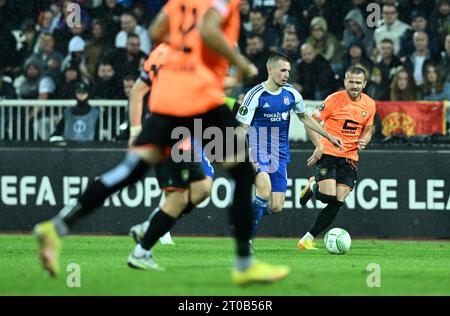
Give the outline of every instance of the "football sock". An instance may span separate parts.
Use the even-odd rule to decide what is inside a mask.
[[[97,180],[95,182],[88,186],[86,190],[80,197],[77,204],[65,206],[57,215],[53,220],[58,223],[58,219],[65,223],[69,229],[77,220],[77,219],[89,213],[102,204],[106,198],[122,188],[134,183],[141,178],[150,167],[150,166],[140,159],[140,158],[137,154],[128,152],[122,162],[112,169],[104,174]]]
[[[253,220],[253,225],[251,234],[251,238],[253,238],[260,223],[262,219],[266,212],[266,208],[268,204],[268,200],[263,199],[258,196],[256,196],[252,203],[254,215]]]
[[[237,256],[235,260],[235,269],[242,272],[243,271],[247,270],[251,265],[253,261],[254,260],[252,256],[248,256],[240,257],[242,256]]]
[[[166,213],[161,209],[153,215],[150,221],[150,225],[143,237],[140,243],[143,249],[150,250],[162,236],[172,229],[176,221],[177,220]]]
[[[142,247],[140,244],[137,244],[133,252],[133,254],[134,256],[139,258],[150,254],[152,252],[149,250],[147,250],[143,248]]]
[[[320,213],[316,220],[315,224],[314,225],[309,232],[310,232],[311,235],[315,237],[325,230],[329,225],[331,225],[335,218],[339,210],[342,206],[344,202],[334,202],[336,203],[331,203],[326,206]]]
[[[185,216],[186,215],[190,213],[195,207],[195,205],[190,201],[189,201],[185,208],[183,210],[179,217]]]
[[[240,163],[230,169],[229,172],[235,184],[235,186],[233,202],[230,208],[230,213],[231,225],[234,226],[234,233],[237,244],[237,255],[243,257],[249,256],[250,252],[250,248],[248,242],[251,237],[253,216],[252,199],[252,184],[253,186],[255,176],[254,171],[250,162],[243,162],[245,163]]]

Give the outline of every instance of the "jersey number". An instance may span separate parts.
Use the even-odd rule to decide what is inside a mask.
[[[190,53],[192,52],[192,48],[186,45],[185,42],[186,35],[188,35],[191,31],[195,29],[197,22],[197,11],[196,7],[192,8],[191,12],[189,13],[184,5],[182,5],[181,8],[182,17],[181,22],[179,26],[179,31],[182,37],[180,50],[181,49],[184,53]],[[186,27],[184,26],[185,22],[185,19],[187,14],[191,14],[192,16],[192,23]]]

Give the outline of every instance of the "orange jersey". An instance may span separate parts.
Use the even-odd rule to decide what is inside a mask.
[[[170,47],[166,44],[161,43],[163,44],[158,45],[150,54],[144,64],[144,70],[148,73],[151,84],[153,82],[159,70],[163,64],[164,64],[167,57],[167,53]]]
[[[373,124],[374,117],[376,110],[375,101],[362,92],[360,100],[356,101],[352,101],[345,90],[330,94],[321,106],[315,111],[314,115],[324,122],[324,127],[326,131],[333,135],[341,138],[344,146],[343,150],[336,147],[325,138],[322,137],[322,142],[324,149],[323,153],[335,156],[349,158],[356,161],[359,160],[357,142],[364,128]]]
[[[144,71],[148,74],[148,78],[149,82],[147,82],[151,88],[154,82],[161,67],[165,64],[168,52],[170,50],[170,46],[162,43],[155,48],[150,54],[144,64]],[[152,110],[150,102],[150,97],[148,100],[148,108],[151,113]]]
[[[167,115],[184,117],[204,113],[219,106],[224,104],[224,82],[228,68],[228,60],[211,50],[202,40],[198,29],[200,21],[209,8],[214,8],[222,15],[222,22],[221,27],[225,38],[230,46],[235,47],[238,40],[240,23],[239,0],[170,0],[163,9],[169,18],[170,34],[169,34],[171,49],[163,69],[159,72],[157,82],[153,87],[151,96],[152,112]]]

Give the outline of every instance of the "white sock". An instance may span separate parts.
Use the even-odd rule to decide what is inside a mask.
[[[304,242],[306,240],[314,240],[314,236],[309,233],[311,232],[307,232],[301,239],[300,242]]]
[[[170,231],[165,234],[159,239],[162,244],[174,244],[174,243],[171,236]]]
[[[144,249],[140,244],[137,244],[133,252],[133,255],[136,257],[142,257],[147,256],[151,254],[151,251],[149,250]]]

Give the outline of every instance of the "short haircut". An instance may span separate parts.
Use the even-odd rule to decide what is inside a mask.
[[[388,43],[392,45],[394,45],[393,41],[391,39],[387,38],[383,38],[381,41],[381,43]]]
[[[251,9],[249,13],[260,13],[264,19],[266,19],[266,15],[264,11],[265,10],[260,9],[262,8],[256,7],[252,9]]]
[[[356,75],[363,74],[364,78],[365,81],[367,76],[366,72],[363,68],[356,66],[351,66],[346,70],[345,74],[347,77],[347,74],[354,74]]]
[[[291,63],[291,62],[290,58],[286,55],[282,53],[277,52],[273,52],[275,53],[272,53],[267,61],[267,66],[271,65],[276,62],[280,60],[285,61]]]
[[[131,38],[135,38],[140,39],[138,35],[135,33],[128,33],[127,36],[127,40]]]

